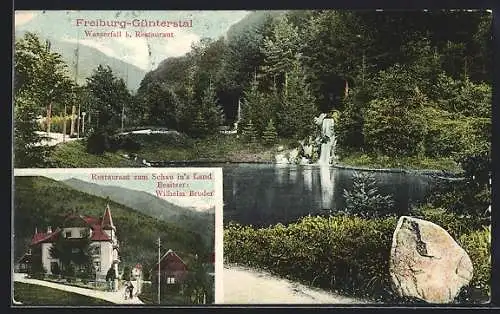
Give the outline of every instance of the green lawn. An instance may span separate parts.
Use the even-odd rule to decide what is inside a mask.
[[[342,156],[339,161],[341,165],[356,167],[379,168],[389,168],[421,170],[443,170],[453,172],[460,172],[460,166],[450,158],[440,158],[418,157],[398,157],[379,156],[357,153],[348,155]]]
[[[83,141],[71,141],[73,142],[62,143],[56,146],[50,156],[50,166],[58,168],[73,167],[85,168],[90,167],[90,168],[97,167],[133,167],[138,164],[124,158],[117,153],[111,153],[107,152],[104,154],[99,156],[90,154],[86,152],[86,148]]]
[[[72,306],[79,305],[112,305],[112,303],[102,300],[68,292],[59,290],[37,285],[15,282],[14,285],[14,300],[20,302],[24,305],[68,305]]]

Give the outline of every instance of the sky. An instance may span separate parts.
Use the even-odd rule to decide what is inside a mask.
[[[152,70],[163,60],[169,57],[181,56],[190,50],[191,44],[205,37],[216,38],[225,35],[230,26],[239,21],[251,12],[242,10],[238,11],[62,11],[15,11],[15,31],[30,31],[49,39],[70,42],[76,42],[97,49],[108,56],[113,57],[134,65],[146,71]],[[169,27],[135,27],[131,25],[124,27],[77,26],[77,19],[83,19],[87,21],[127,21],[131,22],[135,19],[151,21],[187,21],[192,20],[192,27],[177,28]],[[151,38],[137,37],[125,38],[124,34],[125,30],[135,35],[135,31],[158,32],[174,32],[174,38]],[[85,30],[103,32],[118,31],[122,30],[122,37],[111,38],[107,37],[101,38],[86,35]]]
[[[60,181],[73,178],[95,184],[121,187],[134,190],[143,191],[156,196],[158,181],[165,182],[186,183],[190,186],[184,189],[179,188],[166,188],[171,191],[180,190],[187,191],[191,190],[200,191],[215,191],[216,195],[203,197],[181,197],[177,196],[161,197],[163,199],[178,206],[187,207],[191,207],[197,210],[202,211],[222,204],[222,171],[217,168],[133,168],[129,169],[125,168],[96,168],[92,169],[72,168],[65,169],[61,168],[48,169],[44,168],[36,169],[14,169],[14,176],[42,176]],[[153,173],[157,178],[161,175],[166,176],[170,174],[177,178],[177,174],[191,174],[195,173],[202,174],[212,173],[214,180],[153,180]],[[131,179],[134,175],[148,175],[149,180],[108,180],[94,179],[99,175],[130,175]],[[96,175],[94,178],[92,174]]]

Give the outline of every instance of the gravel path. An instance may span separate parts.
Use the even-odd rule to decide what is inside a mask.
[[[224,271],[224,303],[231,304],[333,304],[356,304],[367,303],[364,301],[338,295],[322,290],[310,287],[284,279],[275,276],[265,272],[239,266],[225,266]]]
[[[72,286],[35,279],[25,278],[25,274],[18,273],[14,273],[14,282],[21,282],[29,284],[39,285],[51,288],[65,291],[79,294],[91,297],[100,299],[117,304],[144,304],[139,298],[135,297],[131,299],[124,300],[124,287],[117,292],[108,292]],[[136,283],[132,282],[137,287]]]

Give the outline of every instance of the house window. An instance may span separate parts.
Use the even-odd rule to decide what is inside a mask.
[[[175,284],[175,277],[167,277],[167,284]]]
[[[100,272],[101,271],[100,262],[101,261],[94,261],[94,269],[98,272]]]
[[[93,251],[93,255],[100,255],[101,253],[100,246],[94,246],[92,253]]]
[[[83,238],[87,237],[88,233],[87,230],[80,230],[80,238]]]
[[[71,238],[72,236],[72,232],[70,231],[66,231],[65,234],[66,239],[67,238]]]

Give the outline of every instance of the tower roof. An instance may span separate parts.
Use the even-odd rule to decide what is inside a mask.
[[[105,211],[103,216],[101,225],[104,230],[116,229],[113,223],[113,222],[110,209],[108,204],[107,203]]]

